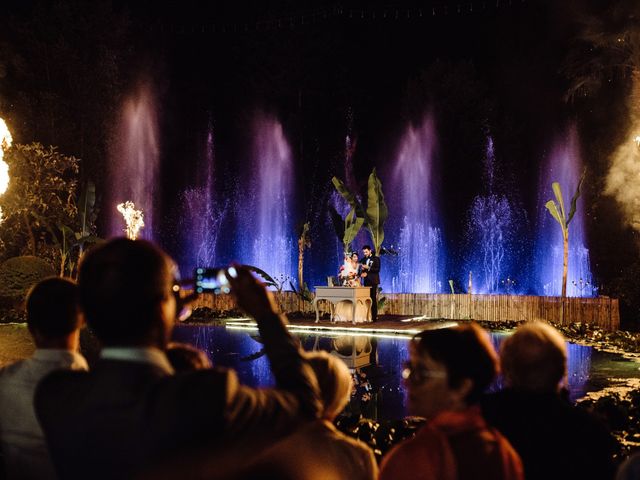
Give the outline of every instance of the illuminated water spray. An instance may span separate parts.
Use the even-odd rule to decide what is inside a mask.
[[[9,184],[9,165],[3,160],[4,156],[4,150],[8,149],[11,145],[13,140],[10,132],[4,120],[0,117],[0,195],[5,193]],[[0,222],[3,220],[2,211],[0,208]]]
[[[562,232],[557,223],[546,210],[544,206],[547,200],[555,198],[550,185],[556,181],[560,183],[564,196],[565,205],[569,205],[570,198],[575,191],[582,173],[582,162],[580,157],[578,135],[574,126],[566,136],[556,144],[541,176],[539,203],[539,223],[536,258],[538,278],[538,295],[560,296],[562,291],[563,246]],[[577,201],[577,209],[569,228],[569,250],[567,284],[567,295],[575,297],[590,297],[597,294],[597,289],[594,285],[590,268],[589,250],[586,246],[586,239],[584,223],[584,201],[582,197]]]
[[[181,263],[189,272],[197,267],[217,265],[218,256],[217,249],[218,238],[222,230],[221,225],[226,213],[226,203],[218,202],[214,195],[214,131],[212,122],[210,120],[206,133],[204,148],[198,164],[196,179],[191,186],[183,191],[181,196],[182,212],[180,226],[183,231],[189,232],[183,240],[183,246],[186,253]]]
[[[292,197],[293,180],[294,176],[292,154],[281,125],[275,118],[262,115],[257,118],[254,125],[251,177],[248,182],[251,186],[251,192],[241,192],[236,208],[242,227],[242,235],[239,239],[241,260],[264,270],[276,279],[285,280],[295,277],[293,268],[297,250],[294,246],[294,231],[291,220],[294,205]]]
[[[158,121],[154,95],[150,85],[143,84],[125,100],[117,127],[117,134],[112,149],[111,161],[108,165],[108,173],[107,204],[115,204],[127,198],[145,213],[145,238],[153,238],[153,217],[155,203],[159,197],[159,144]],[[109,234],[114,235],[121,235],[121,219],[116,215],[112,215]]]
[[[126,227],[124,230],[128,239],[134,240],[137,238],[140,231],[144,226],[144,216],[142,210],[137,210],[133,202],[127,201],[117,205],[117,209],[123,216],[125,221]]]
[[[496,293],[500,290],[510,293],[510,288],[504,286],[504,282],[510,278],[507,270],[511,263],[511,247],[514,215],[512,207],[506,196],[496,191],[495,185],[495,160],[493,140],[489,136],[485,157],[485,170],[486,194],[477,196],[472,203],[468,227],[468,246],[471,259],[465,270],[470,271],[479,279],[478,288],[474,289],[473,293]]]
[[[434,158],[437,142],[434,123],[431,116],[427,116],[422,124],[417,128],[409,126],[403,138],[393,167],[390,185],[387,191],[390,199],[387,203],[392,210],[390,218],[399,220],[391,224],[388,232],[400,232],[395,238],[390,238],[389,244],[398,251],[398,261],[383,259],[385,275],[382,279],[384,288],[393,292],[412,293],[431,293],[442,292],[446,286],[442,237],[438,222],[434,189],[435,183],[433,178]]]

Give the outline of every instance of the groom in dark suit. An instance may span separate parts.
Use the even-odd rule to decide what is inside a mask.
[[[377,293],[380,282],[380,278],[379,274],[380,270],[380,259],[373,252],[370,245],[365,245],[363,248],[364,257],[362,261],[362,271],[361,276],[364,280],[364,286],[370,286],[370,294],[372,303],[371,308],[371,318],[372,322],[377,322]]]
[[[302,421],[316,419],[321,409],[317,381],[297,342],[287,331],[284,318],[277,314],[272,297],[248,270],[238,267],[234,275],[227,275],[239,306],[256,319],[276,383],[276,389],[253,389],[239,384],[234,370],[219,368],[175,374],[164,352],[182,303],[174,263],[163,251],[149,242],[115,239],[95,248],[86,255],[80,266],[79,277],[80,296],[87,323],[102,345],[101,358],[90,372],[56,372],[42,380],[35,396],[36,409],[59,479],[126,479],[141,476],[163,464],[192,466],[185,458],[200,453],[199,460],[220,456],[229,458],[244,448],[255,454],[268,443],[289,432]],[[163,478],[174,478],[165,471]],[[233,467],[239,462],[225,462]],[[215,468],[224,468],[222,461]]]

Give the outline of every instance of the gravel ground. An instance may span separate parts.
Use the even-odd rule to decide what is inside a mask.
[[[0,367],[18,360],[29,357],[33,352],[35,348],[29,333],[25,324],[0,324]]]

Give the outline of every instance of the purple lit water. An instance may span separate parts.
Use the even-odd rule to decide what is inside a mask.
[[[385,197],[390,211],[389,220],[385,227],[385,245],[397,250],[399,256],[395,259],[388,257],[383,259],[382,287],[385,291],[407,293],[433,293],[446,291],[447,285],[443,285],[444,273],[444,251],[442,235],[437,214],[438,210],[435,198],[434,164],[437,141],[433,117],[428,115],[419,127],[409,126],[400,143],[399,149],[391,170],[389,181],[384,182]]]
[[[124,236],[125,224],[121,214],[116,210],[116,205],[129,200],[134,202],[136,208],[143,210],[145,225],[138,237],[149,239],[154,238],[154,210],[155,202],[160,195],[159,188],[159,148],[158,117],[155,99],[151,86],[143,83],[137,89],[135,93],[126,98],[122,106],[113,145],[110,154],[110,161],[107,166],[108,176],[108,187],[105,192],[106,199],[104,211],[109,217],[109,236]]]
[[[493,140],[489,137],[487,143],[484,178],[486,193],[476,196],[471,206],[467,234],[467,257],[470,258],[465,270],[465,275],[472,271],[473,277],[473,293],[493,294],[498,293],[513,293],[514,272],[512,271],[513,255],[515,249],[514,226],[515,219],[514,210],[506,195],[498,192],[495,186],[495,158]],[[462,284],[467,284],[463,279]]]
[[[555,198],[552,189],[552,182],[559,182],[563,192],[565,209],[569,213],[571,199],[579,181],[583,167],[579,149],[579,141],[576,128],[572,127],[565,136],[557,141],[541,172],[539,201],[539,221],[536,251],[537,279],[535,292],[539,295],[561,296],[562,286],[563,252],[563,240],[560,226],[551,216],[544,206],[547,201]],[[584,223],[585,211],[585,200],[581,197],[577,203],[577,211],[569,227],[569,255],[568,262],[567,295],[573,297],[591,297],[597,294],[590,268],[589,251],[587,247]]]
[[[247,175],[240,182],[247,182],[247,188],[241,188],[237,195],[235,206],[240,228],[236,233],[236,259],[240,262],[258,267],[266,272],[289,289],[289,280],[297,284],[295,261],[297,257],[297,240],[295,236],[293,220],[295,209],[293,194],[294,171],[292,153],[280,122],[272,116],[258,115],[255,120],[253,130],[252,161]]]
[[[186,268],[185,272],[191,272],[197,267],[212,267],[217,265],[216,247],[221,231],[221,223],[226,211],[226,205],[219,205],[214,196],[214,160],[215,156],[213,127],[210,121],[207,131],[204,150],[197,174],[195,185],[184,190],[181,196],[181,231],[186,233],[181,240],[183,241],[183,250],[187,250],[182,265]]]
[[[409,337],[382,338],[359,336],[324,336],[311,333],[298,335],[305,351],[324,350],[347,359],[351,356],[353,348],[368,355],[369,365],[359,369],[357,373],[364,373],[370,387],[365,390],[374,397],[370,402],[362,401],[364,390],[360,384],[350,406],[351,410],[377,420],[402,418],[407,414],[404,406],[406,392],[401,380],[402,363],[408,358]],[[274,381],[257,331],[231,330],[224,327],[182,325],[174,330],[174,340],[189,343],[205,351],[214,365],[235,368],[242,383],[256,387],[273,385]],[[610,377],[623,378],[637,377],[638,365],[617,355],[599,352],[591,347],[568,343],[568,383],[571,399],[575,400],[584,396],[587,392],[601,389],[611,384]],[[497,349],[506,335],[501,333],[491,333],[492,342]],[[499,380],[493,388],[501,386]]]
[[[395,157],[380,174],[390,215],[385,227],[384,246],[398,252],[398,256],[382,256],[382,292],[413,293],[449,292],[447,280],[456,277],[458,285],[468,285],[469,271],[473,277],[473,293],[520,293],[542,295],[560,295],[562,272],[562,238],[560,228],[544,207],[546,201],[553,198],[551,182],[560,181],[567,211],[582,169],[575,127],[556,143],[540,174],[535,228],[529,230],[526,215],[514,200],[515,190],[499,179],[491,137],[487,142],[483,185],[469,207],[465,244],[456,256],[448,257],[437,200],[440,187],[435,179],[438,160],[438,145],[434,118],[428,114],[420,125],[408,125],[400,140]],[[299,209],[294,187],[295,172],[293,155],[282,126],[274,116],[258,114],[246,137],[249,153],[232,164],[228,186],[223,195],[215,191],[214,144],[213,128],[209,128],[196,179],[180,196],[181,267],[188,272],[196,265],[225,264],[232,260],[262,268],[289,290],[289,280],[296,286],[297,242],[294,226]],[[115,147],[110,182],[113,186],[111,204],[129,199],[144,210],[146,225],[142,237],[151,238],[153,234],[153,197],[160,195],[156,190],[158,150],[156,134],[156,115],[150,90],[142,87],[124,106],[121,124],[121,134]],[[305,277],[309,287],[326,284],[326,276],[335,275],[342,262],[342,244],[333,234],[329,217],[323,212],[310,219],[314,237],[312,247],[305,252]],[[593,296],[597,293],[591,272],[585,229],[583,200],[579,199],[577,212],[570,226],[568,296]],[[352,191],[359,191],[352,164],[356,138],[349,129],[345,142],[343,180]],[[333,187],[326,186],[324,199],[344,218],[350,208]],[[112,217],[111,234],[121,234],[125,224],[117,212]],[[358,249],[371,241],[364,227],[352,244]]]

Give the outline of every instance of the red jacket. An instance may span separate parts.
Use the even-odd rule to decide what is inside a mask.
[[[509,443],[498,431],[489,427],[481,415],[478,406],[459,412],[442,412],[424,426],[414,438],[404,441],[389,452],[382,461],[380,480],[400,480],[404,479],[421,480],[524,480],[522,461]]]

